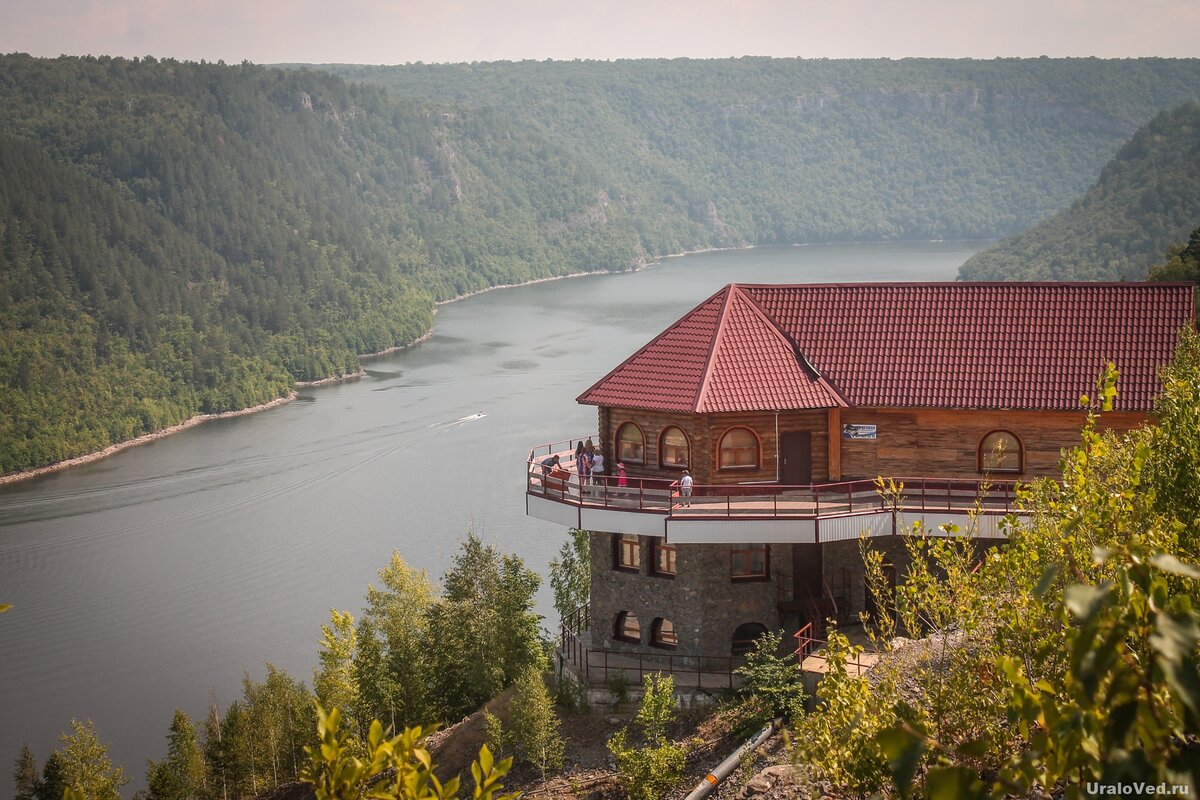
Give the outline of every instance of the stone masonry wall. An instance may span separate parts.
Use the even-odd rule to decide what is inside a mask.
[[[790,592],[792,562],[790,545],[769,545],[769,580],[733,581],[730,576],[730,555],[733,545],[677,545],[675,578],[657,576],[651,573],[653,537],[641,537],[642,565],[638,574],[614,569],[614,534],[594,532],[591,537],[592,575],[591,599],[592,647],[627,652],[673,652],[679,655],[729,655],[735,628],[745,623],[762,623],[769,631],[782,627],[777,605],[780,585]],[[680,642],[674,651],[651,646],[651,626],[656,617],[672,620]],[[640,645],[613,639],[617,615],[624,611],[635,613],[641,628]]]

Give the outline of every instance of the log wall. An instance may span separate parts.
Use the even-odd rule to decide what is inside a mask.
[[[1006,430],[1016,435],[1023,445],[1023,471],[1017,477],[1053,476],[1059,474],[1060,450],[1078,445],[1086,414],[1079,412],[994,411],[922,409],[842,409],[842,424],[873,424],[877,426],[877,439],[841,439],[842,479],[849,480],[889,476],[978,477],[978,450],[984,435],[996,430]],[[1136,413],[1111,413],[1100,416],[1101,427],[1127,431],[1143,423],[1147,415]]]
[[[598,431],[609,474],[616,474],[616,433],[627,420],[639,424],[645,437],[645,463],[626,462],[629,476],[677,480],[683,470],[659,465],[659,440],[665,428],[676,425],[687,434],[690,444],[690,469],[697,485],[778,481],[778,434],[808,430],[812,436],[812,476],[814,482],[916,476],[973,478],[978,476],[978,449],[983,436],[998,429],[1014,433],[1023,444],[1023,471],[1012,477],[1056,476],[1061,450],[1076,445],[1086,416],[1083,412],[991,411],[934,409],[853,409],[802,411],[759,412],[701,415],[600,407]],[[720,469],[718,447],[723,433],[738,425],[753,430],[760,441],[760,461],[756,467]],[[1126,431],[1143,423],[1147,416],[1139,413],[1111,413],[1100,416],[1100,427]],[[841,439],[841,424],[876,424],[877,439]],[[830,430],[836,438],[831,452]]]
[[[613,466],[609,473],[615,475],[617,430],[626,422],[635,422],[645,435],[645,463],[625,462],[629,477],[647,477],[677,480],[683,470],[659,465],[659,445],[661,436],[666,427],[677,426],[687,434],[690,444],[690,470],[697,484],[734,484],[748,482],[776,482],[778,475],[778,434],[807,430],[812,435],[812,473],[814,482],[828,481],[828,415],[826,411],[780,411],[777,418],[773,411],[700,415],[602,407],[598,414],[598,429],[606,463]],[[760,446],[758,466],[720,469],[718,448],[721,437],[733,427],[747,427],[757,435]]]

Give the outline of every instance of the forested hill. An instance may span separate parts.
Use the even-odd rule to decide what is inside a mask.
[[[1142,280],[1170,245],[1186,240],[1200,222],[1200,104],[1190,103],[1160,115],[1139,130],[1104,169],[1095,185],[1067,210],[970,258],[960,269],[961,277],[971,280]]]
[[[804,62],[772,60],[491,64],[337,69],[362,85],[321,71],[142,59],[7,56],[0,65],[0,473],[69,458],[207,412],[237,409],[279,396],[292,380],[321,378],[356,368],[355,355],[410,342],[429,328],[433,301],[494,285],[580,271],[627,268],[665,253],[716,246],[858,239],[992,237],[1023,228],[1081,193],[1120,143],[1156,112],[1200,95],[1200,60]]]
[[[575,165],[597,176],[614,205],[633,210],[644,245],[653,252],[693,247],[698,239],[714,244],[997,237],[1022,230],[1072,203],[1127,138],[1160,111],[1200,97],[1200,62],[1193,60],[854,60],[850,61],[744,58],[717,61],[675,60],[626,60],[614,62],[516,62],[380,67],[325,65],[339,75],[388,88],[393,94],[501,116],[556,143]],[[663,218],[684,222],[665,228],[654,221]]]

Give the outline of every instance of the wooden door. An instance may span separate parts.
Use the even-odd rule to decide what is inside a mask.
[[[784,485],[807,485],[812,483],[812,436],[810,431],[784,432],[780,437],[780,482]]]

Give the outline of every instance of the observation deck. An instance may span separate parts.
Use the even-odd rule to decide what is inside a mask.
[[[690,496],[683,496],[679,482],[630,474],[623,483],[615,475],[594,476],[582,483],[575,469],[574,447],[586,437],[534,447],[528,454],[526,477],[526,510],[528,516],[583,530],[662,537],[673,543],[821,543],[911,532],[918,523],[931,535],[971,535],[977,538],[1007,538],[1005,516],[1022,515],[1013,481],[925,477],[896,477],[884,479],[900,488],[894,497],[881,490],[878,480],[860,480],[793,486],[773,483],[694,485]],[[561,462],[553,471],[542,464],[557,454]]]

